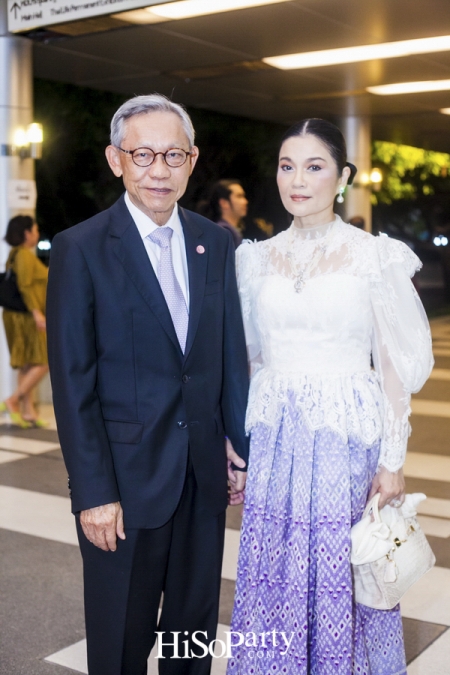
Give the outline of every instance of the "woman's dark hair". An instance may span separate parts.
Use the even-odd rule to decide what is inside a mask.
[[[310,118],[299,121],[289,128],[284,135],[281,141],[281,145],[287,140],[292,137],[310,135],[314,136],[325,145],[336,163],[339,176],[341,175],[344,168],[348,166],[351,172],[348,182],[351,185],[356,174],[357,170],[356,166],[347,161],[347,151],[345,139],[338,127],[328,121],[318,118]]]
[[[27,215],[19,215],[14,217],[9,221],[5,237],[4,238],[9,245],[13,247],[23,244],[25,240],[25,231],[31,231],[35,222],[31,216]]]
[[[230,201],[230,197],[232,193],[231,186],[236,185],[242,186],[239,180],[231,179],[222,179],[215,183],[211,191],[209,202],[209,218],[215,222],[219,221],[222,216],[220,205],[220,200],[223,199]]]

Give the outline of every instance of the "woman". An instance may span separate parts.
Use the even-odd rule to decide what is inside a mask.
[[[37,415],[33,400],[33,390],[48,371],[45,308],[48,271],[44,264],[37,258],[33,251],[39,240],[39,228],[30,216],[19,215],[10,220],[5,238],[6,242],[12,247],[7,262],[7,268],[11,267],[15,271],[18,288],[29,312],[2,311],[7,340],[11,358],[10,362],[12,367],[19,370],[17,390],[0,405],[0,412],[7,412],[12,423],[25,428],[32,426],[44,427],[48,424]]]
[[[354,603],[350,559],[350,527],[360,519],[368,498],[379,491],[381,504],[402,505],[405,486],[402,471],[409,431],[410,394],[421,388],[432,369],[431,335],[424,310],[409,278],[421,265],[414,253],[402,242],[374,236],[344,223],[332,212],[336,193],[339,201],[357,169],[346,162],[345,141],[337,127],[323,120],[309,119],[292,126],[282,141],[277,178],[281,199],[294,220],[290,228],[267,242],[244,243],[237,252],[238,277],[252,376],[246,425],[252,437],[232,629],[248,636],[244,645],[234,648],[227,675],[275,674],[298,675],[406,675],[400,608],[389,611],[373,610]]]

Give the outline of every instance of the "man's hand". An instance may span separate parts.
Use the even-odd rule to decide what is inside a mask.
[[[405,480],[401,469],[395,473],[389,472],[385,467],[381,466],[378,473],[374,477],[369,495],[368,502],[376,493],[380,493],[379,510],[387,504],[395,507],[399,507],[403,504],[405,497]]]
[[[236,454],[230,441],[227,437],[226,442],[226,450],[228,470],[228,479],[230,488],[229,495],[229,504],[233,506],[244,502],[244,492],[247,474],[247,472],[234,470],[231,466],[231,463],[238,467],[245,468],[246,462]]]
[[[116,502],[81,511],[80,520],[84,534],[91,543],[105,551],[115,551],[117,547],[117,535],[120,539],[125,540],[125,536],[123,520],[123,512],[120,502]]]

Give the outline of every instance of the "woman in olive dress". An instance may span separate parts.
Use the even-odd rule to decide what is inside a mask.
[[[11,368],[18,369],[18,388],[0,404],[0,411],[8,414],[12,423],[25,428],[32,426],[46,426],[46,422],[38,417],[33,400],[33,390],[46,374],[48,369],[45,309],[48,271],[46,267],[36,256],[33,250],[39,241],[39,227],[30,216],[20,215],[10,219],[5,239],[12,248],[9,255],[6,268],[12,268],[16,276],[17,285],[28,312],[19,312],[3,309],[3,319],[10,355]]]

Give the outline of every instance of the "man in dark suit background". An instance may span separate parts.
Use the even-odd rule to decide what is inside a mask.
[[[238,180],[231,179],[220,179],[213,187],[210,200],[210,208],[213,221],[230,233],[236,249],[242,243],[243,237],[240,225],[247,214],[248,206],[248,201],[244,189]]]
[[[190,642],[188,654],[202,655],[205,651],[191,642],[194,631],[207,631],[206,644],[215,638],[227,499],[227,476],[232,503],[242,502],[249,448],[243,428],[248,389],[246,350],[235,277],[233,244],[228,234],[203,217],[178,207],[177,201],[183,194],[198,157],[191,120],[184,109],[158,94],[130,99],[116,112],[111,125],[111,144],[105,152],[114,175],[122,176],[126,192],[110,209],[54,237],[48,292],[47,319],[51,378],[61,445],[67,467],[84,569],[86,627],[89,675],[144,675],[156,630],[163,632],[163,658],[159,662],[160,674],[209,674],[212,657],[178,659],[170,645],[177,631]],[[158,606],[164,597],[158,624]]]

